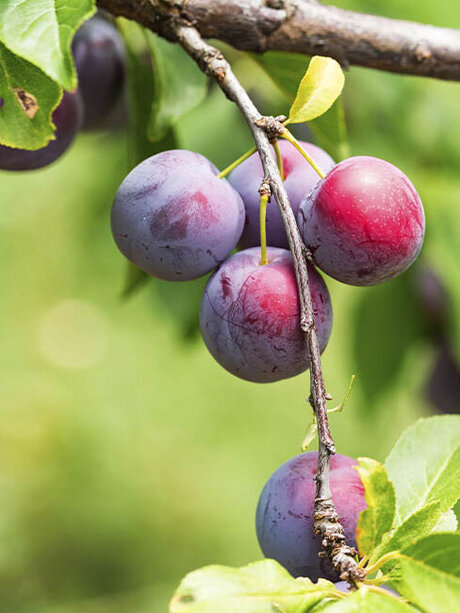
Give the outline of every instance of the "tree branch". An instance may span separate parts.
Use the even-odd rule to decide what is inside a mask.
[[[195,28],[173,16],[167,25],[169,36],[175,39],[197,63],[202,71],[214,78],[227,97],[237,105],[249,126],[262,162],[265,175],[264,184],[268,184],[271,192],[275,198],[285,227],[293,260],[298,287],[300,306],[300,325],[305,334],[307,352],[310,364],[310,401],[317,417],[319,443],[318,466],[316,479],[315,518],[315,532],[320,535],[323,549],[322,554],[330,559],[334,568],[342,578],[353,582],[361,580],[365,577],[365,571],[358,568],[355,558],[356,552],[345,544],[344,532],[334,507],[329,486],[329,475],[330,455],[335,453],[335,446],[329,430],[326,403],[326,394],[320,359],[320,350],[314,322],[314,315],[303,243],[277,165],[264,125],[268,122],[260,114],[250,98],[233,73],[231,68],[220,51],[206,43]],[[276,120],[270,117],[271,128]],[[279,129],[283,129],[279,123]]]
[[[460,81],[460,31],[451,29],[358,13],[320,4],[315,0],[98,0],[98,4],[113,14],[133,19],[168,38],[173,38],[168,19],[172,12],[189,20],[205,38],[216,38],[239,49],[257,52],[275,50],[315,55],[327,55],[335,58],[345,67],[352,64],[394,72],[456,81]]]

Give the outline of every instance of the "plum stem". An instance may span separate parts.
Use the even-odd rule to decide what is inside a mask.
[[[283,182],[285,179],[282,157],[278,141],[276,139],[273,144],[275,151],[277,163],[281,179],[282,179]]]
[[[261,252],[261,256],[260,265],[265,265],[268,263],[267,256],[267,250],[266,227],[266,210],[268,201],[270,197],[269,187],[267,183],[262,183],[260,194],[260,230]],[[263,190],[264,186],[266,186],[267,190]]]
[[[257,150],[256,146],[253,147],[228,166],[218,174],[218,178],[224,178],[238,166],[256,152]]]
[[[197,63],[201,70],[214,79],[227,97],[236,104],[249,126],[261,160],[264,172],[264,183],[268,184],[271,193],[275,198],[287,235],[297,281],[300,309],[300,326],[305,336],[306,350],[310,366],[310,401],[317,419],[319,444],[317,473],[315,477],[316,487],[314,530],[320,537],[323,547],[321,555],[330,559],[333,567],[344,580],[348,580],[352,585],[366,577],[366,570],[358,567],[356,550],[346,545],[344,531],[334,507],[329,484],[330,456],[335,453],[335,446],[329,429],[327,409],[327,398],[320,357],[320,349],[315,324],[315,319],[304,247],[294,215],[276,161],[267,131],[277,127],[277,121],[282,131],[281,118],[267,118],[261,115],[249,96],[234,74],[230,65],[219,50],[205,42],[196,28],[186,21],[171,15],[169,23],[169,33]]]
[[[317,165],[313,159],[305,150],[289,130],[285,129],[282,135],[282,137],[292,144],[296,149],[302,155],[318,174],[322,180],[327,174]],[[286,125],[285,123],[282,125]]]

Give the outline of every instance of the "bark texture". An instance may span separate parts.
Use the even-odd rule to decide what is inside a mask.
[[[206,38],[215,38],[242,50],[261,52],[272,50],[295,52],[312,55],[327,55],[335,58],[345,67],[351,64],[394,72],[456,81],[460,80],[460,31],[451,29],[358,13],[320,4],[315,0],[98,0],[99,6],[114,14],[133,19],[173,40],[174,34],[166,17],[172,13],[187,19]]]

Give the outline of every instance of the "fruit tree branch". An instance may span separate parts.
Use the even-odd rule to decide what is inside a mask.
[[[237,105],[248,124],[260,156],[265,174],[264,184],[268,184],[271,193],[275,198],[286,230],[294,264],[298,287],[300,306],[300,326],[305,334],[307,351],[310,364],[310,400],[317,418],[319,443],[318,466],[316,478],[315,521],[315,531],[320,535],[323,548],[322,554],[330,559],[334,567],[343,578],[352,582],[363,579],[365,572],[358,568],[354,557],[356,552],[345,544],[344,532],[334,507],[329,486],[329,475],[330,455],[335,453],[335,446],[329,430],[326,403],[326,394],[321,365],[319,345],[314,320],[313,308],[304,249],[295,218],[288,199],[267,134],[267,124],[272,128],[276,119],[262,117],[250,98],[233,73],[231,68],[220,51],[206,43],[196,29],[180,19],[172,17],[169,26],[169,35],[175,39],[197,63],[202,71],[214,79],[229,99]],[[280,123],[278,128],[283,129]]]
[[[456,81],[460,81],[460,31],[451,29],[359,13],[321,4],[315,0],[98,0],[99,6],[114,14],[133,19],[168,38],[173,38],[168,26],[171,13],[188,19],[205,38],[216,38],[242,50],[258,52],[274,50],[335,57],[344,67],[352,64],[394,72]]]

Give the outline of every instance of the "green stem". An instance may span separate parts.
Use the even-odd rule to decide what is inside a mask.
[[[372,585],[367,585],[366,583],[363,585],[366,585],[367,589],[373,592],[378,593],[387,597],[391,597],[396,600],[400,602],[407,602],[406,600],[398,596],[397,596],[388,590],[380,587]]]
[[[255,145],[248,151],[223,170],[218,174],[218,178],[223,178],[225,177],[240,164],[243,162],[253,154],[255,153],[257,149]]]
[[[261,194],[260,199],[260,230],[261,252],[261,257],[260,264],[265,265],[268,263],[267,256],[266,226],[266,210],[269,197],[268,195]]]
[[[370,566],[366,567],[366,572],[368,576],[380,569],[383,565],[392,560],[397,559],[401,557],[400,553],[398,551],[394,551],[388,553],[383,556],[374,564]]]
[[[283,162],[279,145],[277,140],[275,140],[274,145],[274,147],[276,155],[277,163],[280,174],[282,181],[286,180],[285,179],[284,171],[283,166]]]
[[[306,152],[297,140],[289,130],[285,129],[281,137],[289,141],[301,154],[305,158],[318,174],[322,179],[327,175],[323,172],[308,153]]]

